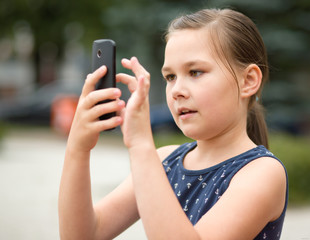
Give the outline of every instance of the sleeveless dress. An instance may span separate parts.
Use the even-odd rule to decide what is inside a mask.
[[[271,157],[277,159],[282,165],[285,168],[281,161],[275,157],[272,153],[263,146],[258,146],[252,149],[218,164],[208,168],[200,170],[188,170],[183,167],[183,160],[185,155],[197,146],[197,142],[190,143],[186,143],[180,146],[163,161],[163,165],[170,183],[185,213],[194,226],[204,214],[217,202],[227,189],[232,178],[240,169],[250,162],[261,157]],[[288,184],[287,182],[285,206],[282,213],[279,218],[274,221],[268,223],[255,238],[255,240],[265,239],[274,240],[280,239],[288,200]]]

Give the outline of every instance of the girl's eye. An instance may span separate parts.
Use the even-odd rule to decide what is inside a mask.
[[[165,80],[168,82],[170,82],[176,79],[176,75],[172,74],[167,75],[165,76]]]
[[[198,77],[204,72],[196,70],[191,70],[190,73],[191,76],[194,77]]]

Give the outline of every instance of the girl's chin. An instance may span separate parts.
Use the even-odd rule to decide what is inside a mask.
[[[202,137],[201,135],[201,131],[195,131],[191,128],[192,129],[182,128],[179,127],[183,134],[187,137],[194,140],[198,140]]]
[[[207,132],[202,130],[201,128],[195,128],[185,127],[181,128],[179,127],[184,135],[188,138],[192,139],[196,141],[203,141],[208,139],[212,139],[215,136],[211,134],[207,134]],[[211,133],[211,131],[208,132]]]

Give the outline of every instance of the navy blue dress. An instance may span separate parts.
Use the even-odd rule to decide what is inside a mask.
[[[183,160],[186,154],[197,146],[196,142],[182,144],[163,161],[163,165],[170,183],[185,213],[194,226],[204,214],[217,202],[227,189],[232,178],[240,169],[250,162],[261,157],[271,157],[276,159],[283,165],[272,153],[263,146],[258,146],[250,150],[211,167],[201,170],[186,170],[183,165]],[[285,206],[280,217],[274,221],[268,223],[256,237],[255,240],[265,239],[274,240],[280,239],[287,205],[288,195],[288,190],[287,190]]]

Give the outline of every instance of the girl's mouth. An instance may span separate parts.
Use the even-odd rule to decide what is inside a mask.
[[[192,116],[194,116],[192,115],[198,112],[193,110],[187,109],[179,109],[178,112],[178,114],[182,120],[184,120],[190,118]]]
[[[196,111],[187,110],[183,110],[178,114],[180,115],[184,115],[192,113],[195,113]]]

